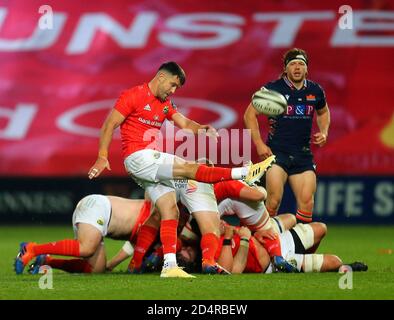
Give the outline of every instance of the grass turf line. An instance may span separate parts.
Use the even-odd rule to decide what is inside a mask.
[[[13,260],[18,250],[20,241],[48,242],[73,237],[71,226],[0,226],[0,250],[2,257],[0,261],[0,299],[100,299],[175,300],[219,300],[302,299],[394,299],[394,254],[389,254],[386,249],[394,250],[393,243],[394,226],[328,226],[328,234],[317,252],[336,254],[345,262],[364,261],[369,265],[369,271],[361,273],[353,273],[353,289],[341,290],[338,285],[341,275],[337,273],[291,274],[248,274],[224,276],[197,275],[197,279],[161,279],[158,274],[136,275],[125,274],[127,263],[120,265],[113,273],[96,275],[77,275],[55,270],[53,274],[53,290],[43,290],[39,288],[38,282],[41,275],[15,275],[13,268]],[[105,243],[108,257],[114,255],[124,242],[106,239]]]

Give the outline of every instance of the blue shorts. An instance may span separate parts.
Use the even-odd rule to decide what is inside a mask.
[[[316,172],[316,165],[314,162],[313,155],[309,153],[303,154],[290,154],[278,151],[271,150],[276,157],[276,161],[275,164],[280,166],[288,175],[288,176],[301,173],[307,171],[311,170]]]

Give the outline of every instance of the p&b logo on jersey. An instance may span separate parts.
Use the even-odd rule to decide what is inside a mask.
[[[313,116],[314,108],[314,106],[312,105],[288,105],[286,113],[287,116]]]

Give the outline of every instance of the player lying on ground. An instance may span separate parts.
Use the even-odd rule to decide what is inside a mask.
[[[194,218],[189,222],[187,222],[181,231],[178,238],[177,257],[181,259],[182,266],[189,271],[199,273],[204,271],[201,267],[200,263],[203,249],[199,250],[199,246],[201,235],[198,222]],[[163,259],[163,253],[161,245],[158,241],[144,258],[140,268],[141,273],[160,271],[160,267]],[[274,229],[278,233],[291,228],[296,224],[296,220],[294,214],[283,214],[274,218],[270,218]],[[116,255],[107,263],[107,269],[112,270],[118,265],[129,257],[131,255],[125,250],[129,245],[125,244]],[[224,222],[222,219],[221,222],[220,232],[222,235],[224,228]],[[284,269],[282,265],[276,266],[274,268],[280,272]],[[220,261],[218,261],[220,266],[224,271],[222,274],[229,272],[225,267],[220,265]],[[183,259],[184,255],[186,255],[187,259]],[[217,256],[215,260],[219,260]]]
[[[95,195],[89,195],[80,200],[74,211],[72,220],[75,237],[75,239],[66,239],[54,242],[43,244],[39,244],[32,242],[25,242],[20,244],[20,251],[15,260],[15,273],[20,274],[23,272],[24,268],[34,257],[38,256],[40,260],[45,259],[45,261],[38,261],[38,265],[44,263],[52,267],[64,270],[69,272],[84,273],[88,273],[92,272],[97,273],[104,272],[106,268],[106,260],[105,249],[103,239],[104,237],[134,241],[136,235],[142,223],[146,221],[151,213],[151,206],[150,201],[138,200],[132,200],[113,196]],[[77,257],[77,259],[55,259],[46,255],[59,255]],[[155,222],[155,214],[148,222],[152,225],[160,221],[159,217]],[[129,246],[124,248],[129,252],[133,249]]]
[[[39,245],[32,243],[22,243],[20,250],[15,262],[15,270],[17,274],[22,273],[25,266],[34,256],[39,256],[37,265],[44,263],[43,258],[51,266],[72,272],[103,272],[105,268],[105,254],[102,238],[106,236],[115,239],[127,239],[133,242],[137,241],[134,257],[135,268],[139,269],[144,255],[156,238],[160,224],[160,218],[155,210],[151,209],[150,202],[141,200],[131,200],[117,197],[97,195],[92,195],[82,199],[75,209],[73,216],[73,224],[76,240],[64,240],[49,244]],[[219,219],[216,200],[213,193],[213,188],[211,184],[198,183],[194,181],[183,180],[178,182],[177,195],[179,199],[188,210],[194,213],[202,231],[201,248],[204,252],[203,259],[203,270],[207,273],[219,273],[223,271],[215,262],[214,258],[219,242]],[[85,259],[75,259],[75,261],[59,259],[50,262],[51,258],[46,254],[65,255],[80,257]],[[132,245],[128,242],[124,246],[122,252],[128,257],[134,252]],[[148,219],[151,210],[153,215]],[[123,261],[121,256],[118,262]]]
[[[344,264],[340,258],[334,255],[326,254],[316,254],[314,253],[327,231],[326,224],[316,222],[309,224],[298,224],[293,228],[284,232],[280,236],[283,255],[287,260],[292,262],[299,272],[322,272],[337,271],[343,266],[350,266],[353,271],[366,271],[368,266],[361,262],[356,262],[348,264]],[[218,252],[219,257],[218,262],[233,273],[271,273],[276,271],[270,260],[268,253],[258,240],[253,237],[248,229],[226,225],[222,237],[222,247]],[[182,255],[177,259],[181,262],[190,263],[191,252],[192,248],[188,247],[186,255],[184,250],[179,251]]]
[[[216,183],[214,187],[216,197],[219,204],[218,208],[221,217],[234,215],[239,218],[241,225],[246,226],[253,232],[254,237],[260,241],[267,250],[274,265],[283,272],[296,272],[295,268],[284,260],[282,256],[280,243],[279,234],[274,228],[268,212],[264,204],[267,194],[264,188],[260,187],[251,187],[240,181],[232,180],[234,181],[228,181]]]

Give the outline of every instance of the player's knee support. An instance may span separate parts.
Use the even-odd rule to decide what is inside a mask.
[[[125,253],[129,255],[127,256],[132,256],[134,253],[134,248],[132,244],[128,241],[126,241],[123,246],[122,248]]]
[[[304,256],[304,268],[303,268],[305,273],[310,272],[320,272],[323,264],[324,256],[321,254],[308,254]]]

